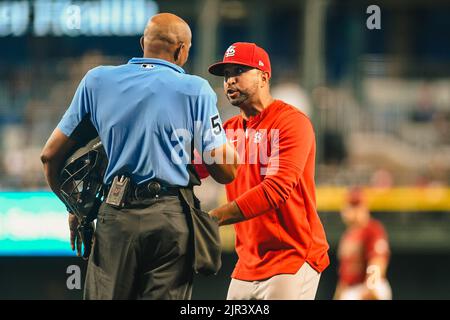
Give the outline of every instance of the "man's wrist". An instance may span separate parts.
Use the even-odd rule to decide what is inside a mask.
[[[220,219],[214,214],[214,210],[212,210],[208,212],[208,214],[210,217],[212,219],[218,223],[219,223]]]

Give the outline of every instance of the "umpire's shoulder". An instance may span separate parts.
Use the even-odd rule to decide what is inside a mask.
[[[215,93],[211,86],[207,80],[199,76],[187,74],[182,74],[182,82],[183,86],[182,87],[185,94],[194,96],[195,95],[208,95],[215,96]]]
[[[85,79],[85,83],[87,87],[92,88],[99,87],[97,86],[101,83],[101,79],[105,77],[109,72],[115,68],[114,66],[97,66],[97,67],[90,69],[86,74],[84,78]]]

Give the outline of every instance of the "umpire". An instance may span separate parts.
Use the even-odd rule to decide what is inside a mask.
[[[103,143],[109,162],[104,178],[105,187],[109,192],[99,209],[94,246],[89,259],[84,292],[84,299],[191,299],[193,270],[192,258],[194,249],[190,244],[192,233],[180,189],[187,190],[191,185],[189,167],[194,146],[204,158],[227,157],[235,160],[232,164],[221,161],[208,161],[207,170],[216,181],[223,184],[231,182],[235,176],[237,161],[233,146],[227,144],[216,104],[217,98],[207,81],[199,77],[186,74],[182,67],[187,62],[191,41],[191,30],[185,21],[173,14],[163,13],[154,16],[150,19],[141,40],[144,58],[132,58],[127,64],[118,66],[100,66],[89,71],[82,80],[68,109],[45,145],[41,156],[47,180],[52,190],[60,197],[59,171],[65,159],[78,143],[75,133],[89,120],[95,128]],[[69,214],[72,251],[74,246],[77,223],[75,215]]]

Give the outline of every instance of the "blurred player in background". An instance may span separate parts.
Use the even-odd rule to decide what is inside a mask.
[[[224,127],[227,131],[227,137],[236,147],[243,162],[239,165],[236,179],[231,183],[226,185],[227,196],[229,203],[211,211],[211,215],[219,220],[220,225],[235,223],[236,239],[236,251],[239,258],[233,273],[227,297],[232,300],[251,299],[266,299],[307,300],[315,298],[321,273],[329,264],[328,245],[323,227],[316,210],[314,173],[315,169],[315,137],[313,127],[308,117],[296,108],[280,100],[274,99],[270,92],[271,64],[267,52],[253,43],[239,42],[230,46],[225,53],[222,61],[211,66],[209,70],[212,74],[224,77],[224,91],[230,103],[240,109],[240,114],[226,121]]]
[[[390,286],[386,278],[386,271],[388,266],[390,253],[387,235],[382,224],[378,221],[372,218],[364,195],[360,188],[354,187],[349,191],[346,202],[346,206],[341,212],[341,217],[347,228],[340,241],[338,249],[339,270],[338,274],[339,278],[334,298],[340,300],[388,300],[392,299],[392,294]]]

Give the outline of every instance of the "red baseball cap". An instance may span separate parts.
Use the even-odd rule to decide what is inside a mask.
[[[242,42],[236,42],[231,45],[226,51],[223,58],[222,62],[215,63],[208,68],[208,70],[211,74],[219,76],[224,76],[224,69],[225,65],[230,64],[237,64],[252,67],[268,73],[270,79],[271,75],[271,68],[269,56],[265,50],[258,46],[254,43]]]

